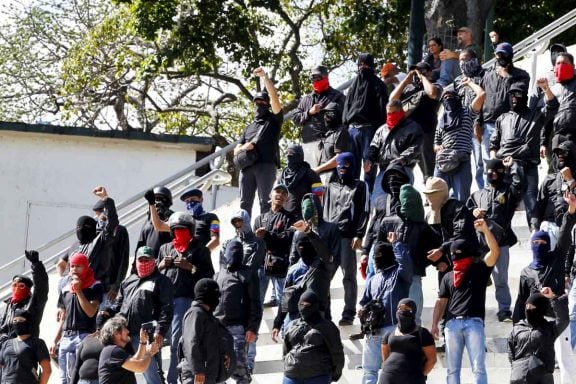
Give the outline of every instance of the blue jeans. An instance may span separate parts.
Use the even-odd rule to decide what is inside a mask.
[[[71,380],[71,375],[75,365],[76,359],[76,350],[84,338],[90,334],[88,333],[77,333],[66,336],[67,335],[62,336],[59,346],[58,361],[60,372],[60,380],[61,384],[68,384]]]
[[[312,378],[302,379],[295,379],[284,376],[283,379],[282,384],[330,384],[332,381],[330,373],[325,375],[317,376]]]
[[[264,271],[264,267],[260,267],[258,271],[259,280],[260,286],[260,302],[264,303],[265,296],[268,286],[270,280],[272,281],[273,287],[273,294],[275,295],[275,299],[279,304],[282,299],[285,278],[273,277],[267,276]]]
[[[576,349],[576,284],[574,280],[572,280],[568,296],[569,316],[570,321],[569,325],[571,334],[571,345],[573,349]]]
[[[159,365],[162,361],[161,354],[160,350],[151,360],[146,370],[143,374],[147,384],[162,384],[163,381],[160,375],[159,369]],[[140,338],[138,334],[130,334],[130,340],[131,344],[135,352],[135,354],[139,347]]]
[[[378,381],[378,376],[382,363],[381,345],[383,336],[388,332],[393,331],[397,327],[393,324],[388,326],[384,327],[375,335],[366,335],[365,340],[365,344],[362,355],[362,365],[363,373],[362,384],[376,384]]]
[[[444,330],[446,346],[447,384],[460,384],[460,374],[464,349],[466,347],[472,369],[475,384],[487,384],[487,376],[485,364],[485,342],[484,323],[482,319],[478,318],[466,318],[464,319],[452,319],[446,322]]]
[[[478,141],[474,135],[472,139],[473,149],[473,157],[474,161],[473,164],[474,174],[474,178],[479,189],[483,189],[485,185],[484,180],[484,171],[481,145]]]
[[[369,253],[367,271],[367,276],[366,281],[372,277],[376,272],[374,262],[374,256],[375,242],[370,249]]]
[[[368,153],[370,145],[376,131],[376,127],[374,127],[370,124],[365,124],[359,125],[351,124],[348,129],[351,140],[352,152],[355,156],[356,164],[355,178],[359,178],[362,169],[363,162],[368,159]],[[374,164],[369,172],[364,174],[364,180],[368,185],[370,193],[373,189],[376,175],[377,168]]]
[[[482,157],[484,165],[484,169],[486,169],[485,164],[488,159],[490,159],[490,138],[492,134],[495,129],[495,122],[485,122],[483,126],[482,144],[481,148],[482,152]],[[487,178],[484,174],[484,183],[487,183]]]
[[[247,384],[251,382],[251,378],[247,368],[247,356],[246,333],[243,325],[235,325],[233,326],[228,326],[226,327],[233,337],[234,341],[234,349],[236,356],[237,361],[235,370],[231,377],[238,383],[243,384]]]
[[[445,87],[453,83],[454,79],[460,74],[459,60],[455,59],[451,59],[447,60],[441,61],[440,72],[440,76],[436,83],[444,87]]]
[[[448,185],[449,189],[451,189],[453,198],[465,203],[470,195],[470,190],[472,182],[472,177],[470,160],[466,160],[461,162],[457,168],[449,172],[443,172],[436,168],[434,170],[434,176],[442,178]]]
[[[93,380],[79,379],[78,384],[99,384],[99,380]]]
[[[495,296],[498,303],[499,312],[510,311],[511,301],[511,296],[508,281],[509,253],[509,246],[500,246],[500,254],[492,271],[492,275],[495,287]]]
[[[179,341],[182,334],[182,323],[184,315],[191,306],[192,302],[192,299],[187,297],[178,297],[174,299],[173,312],[173,317],[171,325],[170,355],[170,361],[167,379],[168,384],[177,384],[178,380],[178,375],[177,366],[179,362],[177,354]]]
[[[340,264],[343,274],[344,300],[345,304],[342,314],[342,319],[354,319],[356,312],[357,294],[358,292],[356,276],[356,270],[357,262],[356,251],[351,248],[352,239],[348,238],[341,238],[341,260]]]
[[[422,276],[414,274],[412,278],[412,282],[410,288],[408,297],[413,300],[417,306],[416,319],[416,323],[421,326],[421,317],[423,305],[422,279]]]

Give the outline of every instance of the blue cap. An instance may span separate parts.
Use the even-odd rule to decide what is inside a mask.
[[[497,53],[501,53],[509,57],[513,57],[513,48],[511,44],[506,42],[504,42],[497,45],[495,50],[495,54]]]

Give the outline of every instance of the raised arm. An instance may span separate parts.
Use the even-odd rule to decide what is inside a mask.
[[[264,84],[267,91],[270,97],[270,101],[272,112],[277,115],[282,109],[277,91],[274,84],[265,71],[261,66],[253,71],[254,75],[255,75],[263,79]]]

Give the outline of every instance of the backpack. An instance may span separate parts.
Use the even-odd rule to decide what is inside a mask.
[[[361,315],[359,317],[361,324],[361,332],[366,335],[375,335],[384,326],[385,318],[385,308],[383,304],[380,300],[385,292],[384,286],[382,286],[378,295],[362,307]]]
[[[236,353],[234,349],[234,340],[232,335],[220,321],[218,321],[218,338],[219,360],[218,374],[216,378],[217,383],[225,382],[229,378],[231,377],[235,370],[237,365]]]

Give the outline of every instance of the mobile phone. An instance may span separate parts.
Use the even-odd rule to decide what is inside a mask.
[[[154,340],[154,336],[156,328],[158,324],[157,321],[153,320],[153,321],[142,323],[141,328],[147,333],[148,337],[148,340],[151,344]]]

